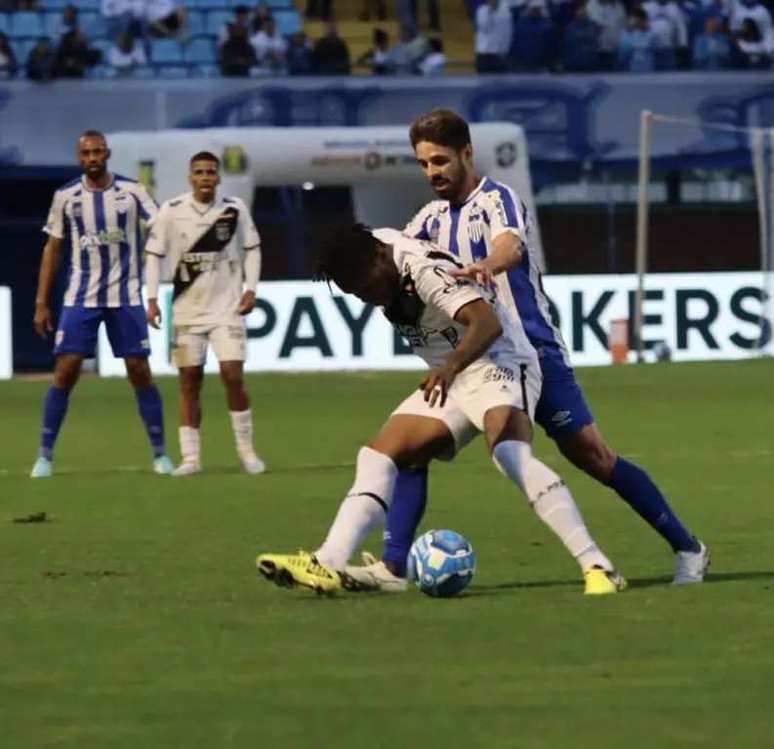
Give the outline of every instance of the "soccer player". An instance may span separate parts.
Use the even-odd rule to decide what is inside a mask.
[[[615,453],[604,439],[576,381],[561,334],[553,324],[538,265],[530,251],[531,219],[523,202],[511,188],[478,174],[473,163],[473,150],[467,121],[451,110],[435,110],[416,118],[409,131],[417,162],[439,198],[424,206],[403,231],[409,236],[434,242],[467,266],[451,275],[475,279],[484,284],[494,282],[504,303],[521,317],[528,338],[537,351],[543,378],[542,392],[534,418],[569,461],[605,486],[610,487],[646,521],[670,546],[675,553],[674,584],[701,583],[710,561],[708,548],[682,524],[657,486],[643,469]],[[395,499],[388,515],[382,560],[364,554],[365,566],[348,570],[360,580],[380,585],[383,590],[398,592],[406,589],[406,558],[423,513],[427,496],[427,472],[404,470],[398,477]]]
[[[77,154],[83,174],[56,191],[44,230],[48,235],[41,262],[34,317],[35,330],[45,339],[54,330],[49,302],[66,235],[70,241],[69,279],[55,336],[54,354],[56,361],[53,382],[44,399],[42,432],[40,450],[31,472],[33,479],[52,476],[54,446],[68,408],[70,394],[78,380],[84,358],[94,356],[99,325],[104,321],[113,354],[124,359],[129,380],[134,388],[139,410],[152,446],[154,472],[161,474],[171,474],[173,466],[165,451],[162,402],[160,394],[153,381],[147,359],[150,353],[147,327],[141,296],[142,272],[141,266],[140,221],[152,219],[158,208],[143,186],[132,180],[109,172],[107,167],[111,152],[102,133],[89,129],[78,138]]]
[[[358,452],[355,481],[340,508],[323,545],[312,555],[301,552],[297,555],[263,554],[256,559],[260,573],[280,585],[300,584],[323,592],[358,586],[344,570],[350,557],[365,538],[386,516],[399,470],[416,465],[426,466],[431,459],[451,456],[478,433],[483,432],[494,463],[500,471],[520,488],[539,517],[556,533],[583,570],[586,594],[608,594],[623,589],[625,582],[593,541],[563,480],[531,454],[533,412],[540,392],[540,371],[535,350],[529,342],[517,315],[512,315],[499,305],[496,292],[478,287],[469,279],[451,277],[454,261],[443,253],[431,250],[424,258],[425,243],[412,240],[393,230],[369,231],[360,225],[336,231],[322,247],[317,275],[368,303],[384,307],[385,315],[431,368],[417,389],[395,410],[376,437]]]
[[[241,199],[216,196],[220,180],[220,162],[214,154],[205,151],[196,154],[190,159],[189,179],[193,190],[163,203],[146,242],[148,299],[147,320],[156,329],[162,320],[157,298],[163,258],[168,258],[174,274],[172,320],[174,331],[174,359],[179,371],[180,393],[180,418],[179,437],[183,461],[174,472],[173,476],[186,476],[201,472],[200,443],[201,410],[200,395],[208,345],[212,347],[219,362],[238,453],[244,470],[252,474],[264,473],[266,467],[253,449],[253,426],[249,398],[244,385],[243,367],[246,351],[245,316],[253,310],[256,302],[255,289],[259,279],[261,262],[260,239],[246,205]]]

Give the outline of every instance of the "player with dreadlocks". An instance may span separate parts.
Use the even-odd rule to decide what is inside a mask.
[[[355,478],[322,545],[312,554],[301,552],[296,555],[261,554],[256,561],[261,574],[282,586],[301,585],[327,593],[356,583],[344,570],[351,556],[367,536],[386,517],[399,469],[426,464],[434,458],[450,458],[478,433],[483,433],[495,466],[522,490],[535,512],[553,530],[580,565],[586,580],[586,594],[616,593],[626,583],[592,539],[564,481],[531,454],[534,408],[540,394],[541,381],[538,360],[518,317],[505,312],[493,291],[477,285],[470,279],[452,277],[448,272],[456,266],[452,257],[390,229],[372,231],[358,225],[335,230],[321,248],[316,277],[383,309],[386,316],[430,367],[418,389],[396,408],[378,434],[358,452]]]

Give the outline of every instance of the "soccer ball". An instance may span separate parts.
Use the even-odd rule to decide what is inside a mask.
[[[468,585],[474,574],[476,562],[476,555],[470,543],[460,534],[450,530],[430,530],[415,541],[410,550],[408,560],[408,573],[423,593],[436,597],[449,597],[458,593]]]

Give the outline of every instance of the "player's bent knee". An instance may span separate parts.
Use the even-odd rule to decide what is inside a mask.
[[[357,495],[362,494],[370,496],[382,504],[386,512],[391,502],[395,483],[398,473],[398,469],[392,458],[385,454],[369,447],[363,447],[358,451],[355,480],[347,495]]]

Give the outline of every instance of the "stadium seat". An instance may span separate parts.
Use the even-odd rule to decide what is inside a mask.
[[[42,11],[47,11],[55,10],[60,12],[66,5],[70,4],[71,0],[42,0],[39,4]]]
[[[213,64],[197,64],[191,71],[195,77],[204,78],[221,78],[221,72],[217,65]]]
[[[131,77],[137,79],[151,79],[156,77],[156,73],[153,67],[147,65],[145,66],[139,66],[135,68],[132,72]]]
[[[186,63],[214,63],[216,59],[214,43],[211,37],[201,37],[191,40],[185,48],[184,55]]]
[[[206,18],[206,13],[204,12],[193,9],[188,11],[188,17],[189,31],[192,37],[207,33]]]
[[[41,15],[35,12],[17,12],[12,15],[10,32],[13,37],[39,37],[45,35],[45,31]]]
[[[117,76],[116,70],[109,65],[99,64],[92,67],[87,68],[85,77],[91,79],[111,79]]]
[[[189,71],[187,67],[183,65],[159,65],[155,67],[157,78],[174,79],[187,78],[189,75]]]
[[[25,39],[10,39],[10,45],[16,58],[17,63],[21,69],[23,68],[26,62],[28,55],[35,44],[35,40]]]
[[[107,61],[108,54],[113,45],[113,41],[106,37],[101,37],[99,38],[89,39],[89,45],[91,48],[99,50],[102,54],[103,61]]]
[[[0,32],[8,34],[10,23],[9,19],[11,14],[4,13],[0,13]]]
[[[100,37],[108,35],[108,26],[101,14],[89,11],[79,13],[79,19],[81,28],[87,37]]]
[[[286,36],[302,30],[303,26],[300,16],[296,11],[279,11],[274,13],[274,17],[276,22],[277,32],[281,35]]]
[[[207,20],[207,33],[218,36],[223,25],[233,19],[233,13],[226,11],[212,11],[208,13]]]
[[[270,0],[268,4],[274,10],[296,10],[294,0]]]
[[[181,44],[177,40],[171,39],[160,39],[152,41],[150,58],[153,63],[158,64],[171,64],[183,62],[183,52]]]

